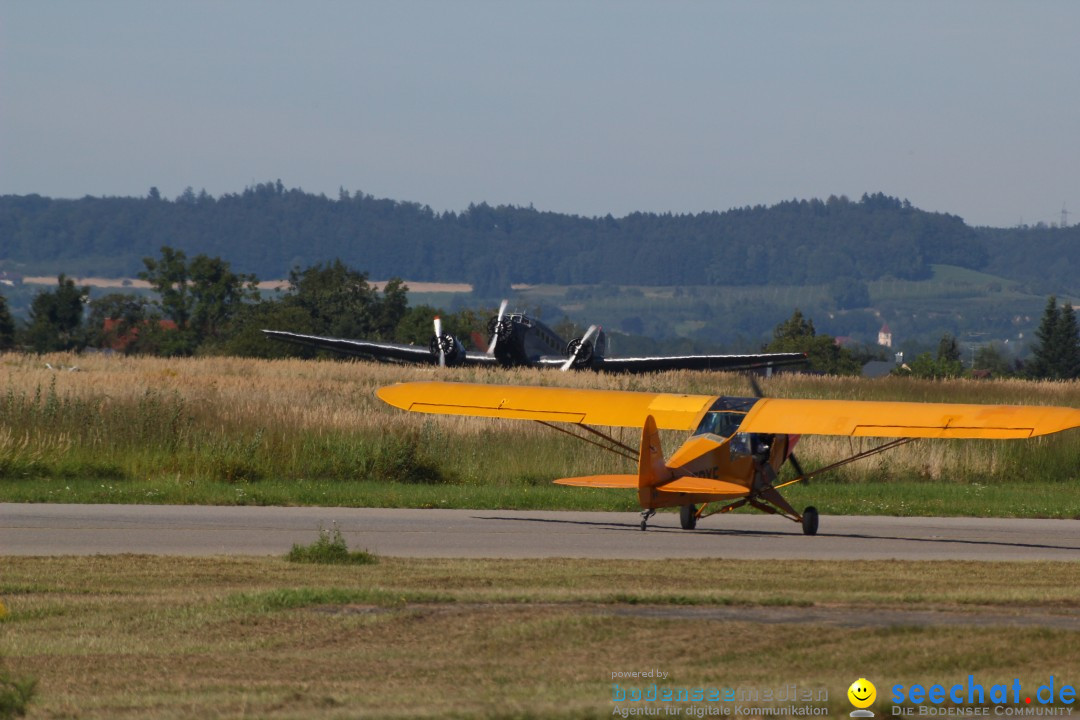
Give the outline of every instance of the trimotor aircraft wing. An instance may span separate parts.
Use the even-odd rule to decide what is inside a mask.
[[[706,410],[716,400],[716,396],[542,387],[440,382],[412,382],[383,387],[377,391],[378,397],[389,404],[408,411],[440,414],[534,420],[617,427],[642,427],[647,416],[652,415],[659,429],[693,430]]]
[[[438,356],[433,354],[429,348],[424,346],[310,335],[274,330],[262,330],[265,335],[273,339],[314,348],[372,359],[397,362],[410,362],[424,364],[438,364]],[[465,352],[463,358],[455,364],[464,364],[494,366],[498,364],[496,358],[485,353]]]
[[[739,428],[740,432],[793,434],[798,435],[838,435],[901,438],[972,438],[995,439],[1026,438],[1053,433],[1080,426],[1080,410],[1064,407],[1042,406],[1016,406],[932,403],[763,398],[756,402]]]
[[[802,364],[807,361],[806,354],[801,352],[742,354],[738,355],[724,354],[673,355],[663,356],[617,357],[599,357],[592,359],[591,369],[604,372],[627,373],[639,373],[672,370],[725,370],[734,371],[787,366]]]

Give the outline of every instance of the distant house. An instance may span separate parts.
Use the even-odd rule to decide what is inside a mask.
[[[892,346],[892,333],[887,324],[884,324],[879,331],[878,336],[878,345],[891,348]]]
[[[105,318],[103,328],[106,338],[107,348],[116,352],[125,352],[130,345],[138,338],[139,326],[129,328],[126,333],[120,334],[118,330],[123,320],[114,318]],[[161,319],[157,323],[162,330],[177,330],[178,326],[173,320]]]

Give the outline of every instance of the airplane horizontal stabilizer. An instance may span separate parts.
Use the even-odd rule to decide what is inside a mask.
[[[665,492],[682,493],[698,495],[714,495],[720,497],[740,497],[745,495],[747,490],[745,486],[723,481],[691,477],[684,477],[654,487]],[[638,475],[629,475],[611,474],[556,479],[553,483],[568,486],[620,489],[633,489],[638,488],[639,479]]]
[[[735,483],[711,479],[686,476],[655,487],[665,492],[682,493],[701,495],[710,495],[739,497],[747,495],[747,486]]]
[[[629,489],[638,488],[638,479],[637,475],[624,474],[626,475],[614,474],[610,475],[599,475],[556,479],[553,483],[570,486]]]

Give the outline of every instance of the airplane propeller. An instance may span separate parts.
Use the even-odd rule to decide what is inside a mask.
[[[497,343],[503,333],[502,330],[503,319],[508,305],[508,299],[503,299],[500,305],[497,317],[491,331],[492,337],[487,352],[488,356],[494,354]]]
[[[433,357],[437,356],[439,367],[453,366],[460,363],[462,350],[456,338],[449,332],[443,332],[441,318],[436,316],[433,320],[435,335],[430,339],[429,348]]]
[[[794,453],[795,452],[789,452],[787,459],[799,476],[804,478],[803,482],[809,485],[809,480],[806,476],[806,474]],[[764,393],[757,380],[754,375],[748,375],[749,380],[754,396],[760,399],[765,397]]]
[[[438,357],[438,367],[455,366],[461,364],[461,357],[464,353],[464,349],[455,337],[447,332],[443,332],[443,322],[441,317],[434,317],[435,332],[428,346],[432,357]]]
[[[586,358],[591,354],[592,346],[589,338],[601,328],[595,325],[590,325],[586,332],[581,338],[570,343],[571,351],[568,358],[560,368],[564,372],[570,369],[579,359],[583,354]]]
[[[434,342],[438,345],[439,359],[439,367],[445,367],[445,349],[443,345],[442,338],[443,338],[441,320],[439,316],[434,316],[434,329],[435,335]]]

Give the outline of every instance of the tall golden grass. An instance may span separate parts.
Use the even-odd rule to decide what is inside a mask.
[[[714,394],[750,395],[747,379],[734,373],[674,372],[640,376],[617,376],[522,369],[504,370],[399,366],[356,361],[262,360],[220,357],[175,359],[93,356],[6,354],[0,360],[0,477],[63,477],[243,481],[295,478],[473,484],[534,484],[562,476],[632,470],[625,461],[533,423],[408,414],[383,404],[373,392],[387,384],[421,379]],[[1070,432],[1031,441],[922,441],[845,468],[833,477],[843,482],[926,479],[969,482],[1074,480],[1080,471],[1080,437]],[[761,381],[767,396],[1080,406],[1080,383],[954,380],[945,382],[899,378],[872,380],[787,374]],[[871,446],[869,441],[807,436],[798,446],[804,465],[821,466]],[[665,449],[670,453],[683,438],[681,433],[665,433]],[[614,433],[629,444],[637,445],[637,431],[629,429]]]

